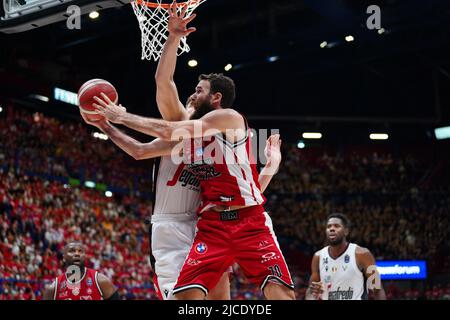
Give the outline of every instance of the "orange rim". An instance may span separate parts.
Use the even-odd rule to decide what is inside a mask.
[[[136,0],[136,3],[139,5],[145,5],[148,7],[152,8],[156,8],[161,7],[165,9],[169,9],[171,5],[172,4],[159,4],[155,2],[148,1],[142,0]],[[198,0],[190,0],[192,1],[188,1],[177,3],[177,7],[180,7],[191,4],[194,4],[200,1]]]

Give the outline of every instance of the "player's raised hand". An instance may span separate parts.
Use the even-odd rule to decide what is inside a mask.
[[[281,162],[282,155],[281,154],[281,149],[280,151],[282,141],[279,134],[274,134],[269,137],[266,142],[266,146],[264,151],[265,157],[266,155],[267,162],[278,166]]]
[[[100,129],[101,131],[104,127],[108,126],[108,122],[107,122],[106,118],[103,118],[99,120],[94,121],[89,119],[85,113],[81,112],[80,113],[85,122],[90,125],[94,126]]]
[[[196,14],[193,14],[186,18],[186,13],[189,5],[184,5],[182,11],[178,15],[177,8],[177,4],[175,0],[170,6],[169,11],[168,29],[170,34],[171,35],[179,37],[183,37],[187,36],[193,32],[196,31],[196,27],[187,27],[187,24],[193,20],[196,16]]]
[[[108,120],[113,123],[120,123],[120,119],[126,114],[126,108],[121,105],[118,105],[111,101],[107,95],[101,92],[102,99],[96,96],[95,95],[94,100],[98,102],[92,104],[94,107],[96,112],[104,117]]]

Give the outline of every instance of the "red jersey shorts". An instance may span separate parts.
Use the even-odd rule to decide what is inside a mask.
[[[209,290],[215,287],[221,276],[234,262],[238,263],[247,279],[257,285],[263,290],[268,282],[276,282],[293,289],[294,287],[287,265],[281,251],[276,237],[273,231],[272,221],[262,206],[252,206],[240,210],[219,212],[209,211],[203,213],[197,224],[197,232],[190,251],[185,261],[173,291],[175,294],[185,290],[196,288],[201,290],[207,295]]]

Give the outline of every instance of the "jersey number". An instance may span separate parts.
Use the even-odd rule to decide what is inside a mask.
[[[282,277],[282,273],[278,265],[276,263],[274,266],[270,266],[268,267],[269,269],[272,274],[273,275],[278,277]]]

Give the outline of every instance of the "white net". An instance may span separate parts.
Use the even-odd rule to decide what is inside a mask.
[[[164,44],[168,36],[168,32],[167,28],[168,24],[169,14],[168,10],[169,6],[167,3],[163,4],[161,0],[157,0],[149,2],[141,0],[132,1],[133,10],[138,20],[141,32],[141,38],[142,52],[141,59],[144,59],[157,61],[160,57]],[[189,17],[198,6],[207,0],[190,0],[185,2],[177,4],[177,12],[181,12],[184,6],[187,5],[188,7],[185,17]],[[178,55],[190,51],[186,37],[183,37],[178,48]]]

